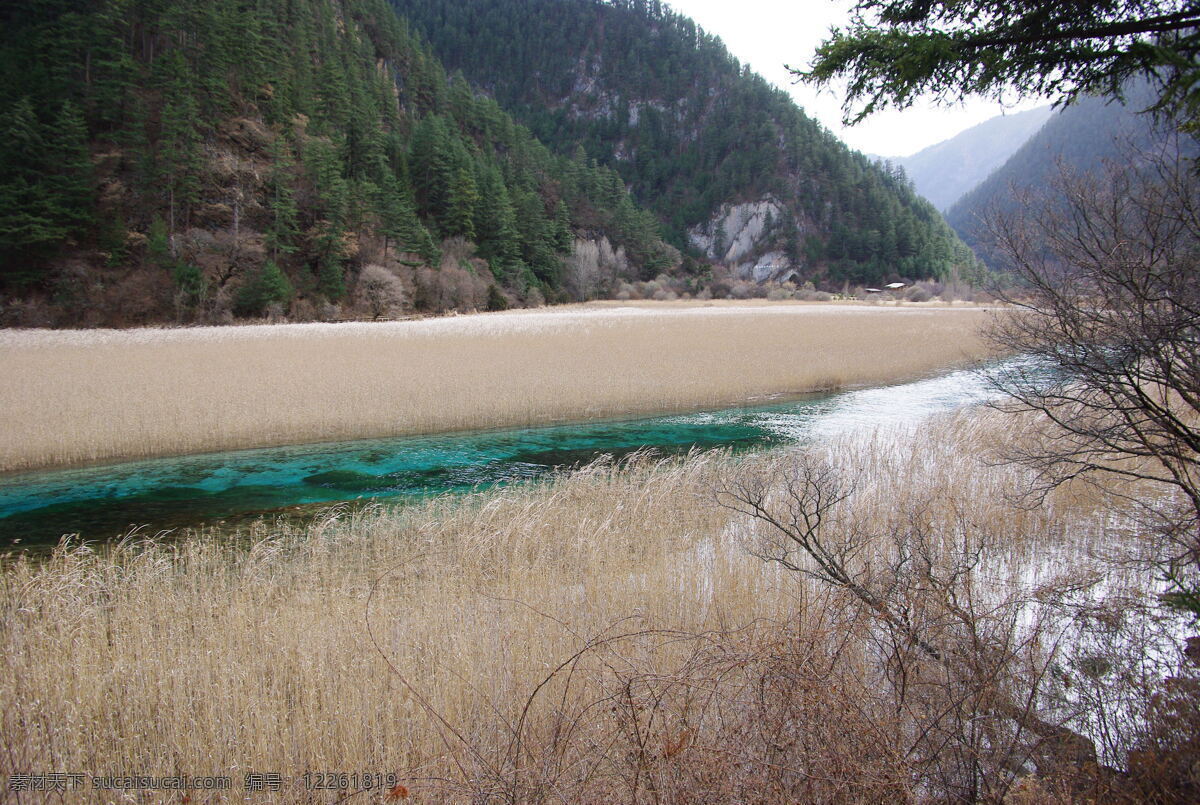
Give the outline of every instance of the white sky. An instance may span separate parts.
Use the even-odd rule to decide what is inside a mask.
[[[989,100],[968,101],[965,105],[942,107],[919,100],[906,111],[886,110],[875,114],[853,127],[842,126],[841,95],[830,89],[819,91],[807,85],[795,85],[783,64],[807,68],[817,47],[831,27],[846,22],[853,0],[666,0],[673,10],[693,18],[706,32],[719,36],[733,55],[769,81],[788,91],[801,107],[855,149],[882,156],[907,156],[1001,113],[1046,105],[1046,100],[1032,99],[1006,107]]]

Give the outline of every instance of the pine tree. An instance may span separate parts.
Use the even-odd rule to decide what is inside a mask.
[[[94,172],[87,144],[87,127],[79,107],[67,99],[63,104],[53,127],[53,134],[48,151],[52,172],[47,178],[49,189],[59,220],[77,232],[93,224],[95,215],[94,182]]]
[[[346,291],[344,269],[340,256],[331,253],[323,256],[319,262],[318,277],[318,287],[321,293],[328,299],[335,302],[341,300],[345,295]]]
[[[337,46],[330,41],[324,49],[327,54],[318,71],[317,87],[320,98],[320,118],[323,122],[322,131],[332,134],[346,131],[350,118],[350,93],[348,85],[348,66],[343,60]],[[321,3],[321,7],[329,13],[330,6]],[[334,22],[330,21],[325,24],[332,26]]]
[[[138,81],[138,68],[125,42],[130,24],[126,8],[118,2],[102,3],[89,19],[93,39],[85,57],[84,80],[88,90],[88,108],[91,118],[100,125],[119,130],[129,125],[130,100],[133,96],[132,89]]]
[[[320,217],[313,229],[319,289],[328,299],[336,301],[345,295],[344,271],[344,237],[348,219],[349,194],[335,146],[326,139],[316,139],[309,143],[306,154],[307,170],[314,185],[320,205]]]
[[[571,252],[574,244],[574,237],[571,226],[571,216],[565,201],[559,198],[555,210],[555,216],[553,220],[553,237],[556,250],[563,254]]]
[[[444,233],[449,237],[460,236],[472,241],[475,237],[474,221],[475,207],[479,200],[479,196],[474,177],[469,169],[461,167],[457,171],[449,187],[442,224]]]
[[[253,275],[237,294],[234,305],[234,314],[241,316],[261,315],[273,304],[288,305],[294,293],[293,285],[275,262],[269,260]]]
[[[445,120],[439,116],[433,115],[424,118],[418,123],[414,132],[409,160],[410,170],[418,204],[422,208],[431,212],[440,224],[446,208],[450,182],[456,173],[456,167],[449,128]]]
[[[43,180],[49,148],[29,98],[22,98],[13,106],[0,133],[4,148],[0,150],[0,269],[6,279],[22,283],[37,279],[38,272],[34,264],[26,261],[32,254],[50,249],[64,238],[69,230],[59,219],[50,188]]]
[[[382,230],[385,237],[385,255],[388,240],[393,241],[401,249],[419,254],[430,264],[436,263],[439,255],[430,235],[417,217],[411,193],[394,175],[388,174],[379,189],[377,208]]]
[[[207,299],[209,288],[207,280],[198,266],[186,261],[174,261],[171,267],[172,279],[176,290],[175,301],[177,315],[181,318],[193,312]]]
[[[198,127],[200,118],[199,109],[189,77],[189,71],[182,54],[177,51],[167,57],[166,78],[163,90],[165,99],[162,114],[162,132],[158,150],[158,167],[166,191],[169,213],[168,224],[172,232],[177,231],[181,223],[186,226],[192,208],[199,200],[200,149],[201,137]]]
[[[519,228],[523,244],[523,258],[538,281],[551,286],[557,286],[561,270],[561,261],[556,253],[553,228],[550,221],[545,214],[544,202],[536,193],[524,191],[515,194],[515,203]]]
[[[475,208],[475,229],[481,257],[488,260],[497,276],[508,272],[508,267],[520,258],[520,234],[517,228],[516,216],[509,194],[498,169],[494,165],[481,168],[479,186],[479,202]]]
[[[265,235],[265,244],[276,260],[281,253],[290,254],[297,250],[296,239],[299,235],[298,212],[292,187],[292,170],[294,166],[287,143],[281,136],[271,141],[268,152],[271,160],[271,167],[267,182],[268,197],[267,202],[270,218]]]
[[[470,131],[474,130],[476,126],[474,111],[474,96],[464,77],[459,71],[450,80],[448,91],[448,103],[450,112],[456,122],[463,130]]]
[[[208,254],[183,264],[172,251],[176,233],[196,225],[220,227],[194,214],[204,197],[230,185],[217,162],[206,161],[206,145],[226,151],[245,169],[248,150],[265,163],[261,187],[239,176],[234,207],[235,227],[259,229],[271,260],[309,266],[312,284],[332,299],[346,293],[349,234],[380,233],[390,249],[416,253],[433,265],[440,261],[436,242],[447,235],[474,239],[505,293],[536,283],[551,294],[562,254],[571,247],[572,225],[606,232],[617,242],[613,199],[628,199],[620,176],[605,170],[602,192],[584,155],[573,161],[554,155],[490,99],[478,95],[460,75],[452,79],[383,0],[215,0],[206,4],[177,0],[38,0],[0,18],[0,280],[10,284],[18,271],[35,281],[58,250],[88,256],[103,253],[112,266],[137,258],[127,247],[127,231],[150,227],[155,251],[141,268],[157,267],[173,277],[180,316],[206,302],[210,289],[199,267]],[[231,123],[234,117],[265,119],[276,133],[260,148],[256,131]],[[128,191],[109,195],[101,209],[96,189],[118,178]],[[250,199],[262,202],[262,214],[250,214]]]

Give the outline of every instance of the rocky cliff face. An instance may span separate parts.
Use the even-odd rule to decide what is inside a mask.
[[[739,278],[762,282],[773,279],[782,279],[800,267],[792,262],[783,251],[773,248],[777,239],[777,227],[787,213],[778,198],[767,196],[755,202],[722,205],[710,220],[688,230],[689,243],[703,252],[705,256],[732,269]]]

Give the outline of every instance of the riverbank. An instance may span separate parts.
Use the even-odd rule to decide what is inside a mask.
[[[703,412],[561,425],[310,444],[158,458],[94,466],[8,475],[0,486],[0,547],[53,547],[66,532],[90,541],[120,540],[134,523],[146,533],[216,524],[251,513],[291,512],[292,507],[360,498],[418,498],[538,479],[555,470],[580,466],[605,455],[618,457],[649,449],[666,456],[722,448],[737,451],[789,445],[901,423],[911,423],[990,399],[994,394],[979,369],[941,373],[928,379],[775,402],[762,406],[709,409]]]
[[[571,307],[402,322],[257,326],[216,328],[62,331],[0,331],[0,406],[6,421],[0,436],[0,471],[14,471],[134,458],[398,435],[528,425],[725,406],[780,395],[895,382],[977,359],[987,352],[979,333],[989,314],[981,308],[781,304],[686,306]]]
[[[908,801],[956,784],[958,768],[979,757],[978,714],[1008,730],[989,703],[1009,695],[1043,717],[1081,731],[1118,717],[1131,728],[1107,732],[1106,757],[1138,749],[1156,682],[1179,669],[1154,666],[1158,633],[1132,636],[1138,602],[1155,602],[1147,580],[1096,557],[1134,544],[1120,502],[1085,482],[1059,487],[1036,509],[1007,503],[1032,480],[1024,469],[990,463],[993,447],[1013,439],[1013,421],[987,412],[926,421],[916,428],[847,434],[816,447],[852,496],[829,512],[825,533],[861,582],[905,606],[926,639],[978,674],[964,681],[907,641],[888,644],[876,612],[847,591],[761,560],[779,551],[779,532],[721,505],[717,490],[764,479],[771,489],[797,472],[795,451],[738,458],[716,452],[674,460],[599,464],[548,483],[354,513],[334,511],[303,529],[262,523],[235,544],[205,534],[162,545],[64,546],[45,562],[14,558],[0,574],[0,726],[0,773],[40,770],[45,759],[87,775],[230,775],[239,792],[246,772],[271,772],[286,780],[280,802],[329,802],[328,791],[305,790],[305,771],[395,775],[394,790],[422,802],[651,801],[650,790],[663,802]],[[1006,732],[1000,760],[980,765],[1001,799],[1037,747],[1036,737]],[[1062,765],[1083,786],[1096,766]]]

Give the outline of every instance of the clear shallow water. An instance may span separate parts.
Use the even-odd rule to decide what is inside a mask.
[[[584,464],[603,454],[621,455],[648,447],[667,454],[722,447],[742,449],[831,437],[842,432],[920,420],[933,414],[983,402],[993,394],[979,373],[961,371],[922,381],[750,407],[618,421],[271,448],[147,460],[102,466],[0,477],[0,549],[55,543],[63,533],[77,533],[86,539],[112,539],[139,525],[150,532],[240,518],[311,504],[360,499],[413,497],[530,480],[559,468]]]

